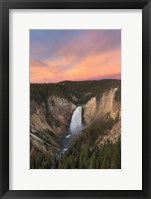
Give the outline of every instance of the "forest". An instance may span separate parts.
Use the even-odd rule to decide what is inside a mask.
[[[36,154],[35,156],[31,157],[30,165],[31,169],[35,169],[33,168],[40,169],[120,169],[121,167],[121,141],[120,137],[116,143],[111,143],[108,141],[103,145],[98,145],[97,141],[99,137],[104,135],[109,128],[110,130],[117,121],[119,119],[117,118],[114,120],[108,117],[106,117],[101,121],[97,121],[95,122],[87,128],[82,131],[76,138],[67,151],[61,158],[57,159],[56,160],[55,155],[53,159],[50,155],[45,155],[42,153],[37,149]]]
[[[75,104],[85,104],[91,97],[95,96],[99,99],[103,93],[108,90],[116,87],[120,88],[117,91],[116,96],[116,100],[120,101],[121,91],[120,86],[121,88],[121,81],[119,80],[106,79],[104,80],[96,80],[90,81],[92,80],[86,81],[65,81],[57,83],[47,83],[49,84],[42,83],[44,84],[32,83],[30,85],[30,99],[34,100],[38,103],[45,102],[48,97],[52,95],[58,96],[66,99],[70,101]]]

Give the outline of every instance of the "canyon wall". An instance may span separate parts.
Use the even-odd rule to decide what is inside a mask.
[[[111,119],[113,123],[110,128],[107,128],[106,132],[102,134],[101,129],[99,130],[97,139],[94,144],[95,146],[100,147],[104,145],[109,142],[114,144],[118,141],[121,135],[121,100],[116,99],[117,95],[117,91],[119,92],[118,96],[120,96],[120,87],[118,82],[116,87],[112,87],[106,88],[99,91],[100,87],[99,84],[94,92],[95,84],[90,93],[88,86],[82,87],[77,88],[80,89],[86,89],[81,91],[81,93],[78,89],[79,97],[76,95],[76,102],[75,100],[75,94],[73,89],[71,94],[66,96],[62,94],[61,96],[55,95],[56,94],[46,96],[36,100],[36,95],[30,99],[30,146],[31,164],[31,168],[37,168],[34,163],[37,161],[37,157],[41,157],[45,164],[45,155],[50,160],[52,165],[51,168],[55,168],[55,156],[59,151],[62,146],[60,141],[62,137],[68,132],[71,120],[71,117],[73,112],[79,104],[76,103],[77,99],[85,103],[80,103],[83,108],[82,118],[84,129],[88,128],[97,121],[97,126],[103,122]],[[43,167],[47,167],[44,165],[40,165]],[[92,133],[93,135],[93,128]]]
[[[114,127],[113,125],[112,129],[108,130],[105,135],[99,137],[96,143],[96,144],[101,146],[102,145],[106,144],[108,141],[112,143],[116,143],[121,135],[121,102],[116,101],[115,98],[115,92],[116,92],[118,88],[115,88],[108,91],[104,92],[102,96],[98,99],[95,97],[91,98],[87,103],[87,104],[83,106],[83,120],[86,126],[88,126],[97,120],[101,121],[105,116],[107,120],[108,119],[113,119],[115,122]]]
[[[50,131],[55,134],[57,135],[61,134],[65,131],[68,130],[72,113],[76,106],[72,103],[63,98],[61,98],[57,96],[51,96],[47,98],[47,103],[43,103],[39,105],[39,104],[32,100],[31,101],[30,117],[31,125],[31,132],[41,131]]]

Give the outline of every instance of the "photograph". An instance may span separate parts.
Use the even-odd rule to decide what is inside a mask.
[[[29,29],[29,45],[30,87],[30,133],[29,137],[30,147],[29,153],[30,165],[30,169],[121,169],[121,80],[121,29]]]
[[[68,0],[59,1],[51,0],[9,0],[1,2],[1,27],[0,31],[1,51],[0,93],[1,98],[0,135],[0,169],[0,199],[13,199],[17,198],[36,199],[59,199],[98,199],[128,199],[132,198],[139,199],[151,199],[151,170],[150,166],[151,158],[151,149],[150,145],[151,135],[150,115],[151,109],[151,86],[150,82],[151,76],[150,64],[151,28],[150,24],[151,18],[151,0],[120,0],[104,1],[82,0],[78,1]]]

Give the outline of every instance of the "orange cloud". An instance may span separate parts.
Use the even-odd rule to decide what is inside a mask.
[[[80,59],[75,55],[71,55],[67,57],[66,56],[62,56],[58,59],[52,60],[45,60],[41,66],[34,64],[35,62],[31,60],[31,65],[30,76],[31,82],[57,82],[65,80],[80,80],[95,79],[99,77],[102,78],[115,75],[120,74],[121,69],[121,54],[120,49],[116,50],[112,50],[112,51],[101,54],[94,54],[87,56],[84,57]]]
[[[80,80],[105,78],[112,77],[116,77],[120,76],[121,70],[121,30],[31,30],[30,33],[30,73],[30,78],[31,82],[57,82],[65,80]]]

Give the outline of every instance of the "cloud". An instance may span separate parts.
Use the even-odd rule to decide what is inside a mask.
[[[37,48],[34,52],[33,48],[37,47],[36,44],[32,44],[31,56],[30,63],[30,76],[31,82],[57,82],[65,80],[76,80],[95,79],[109,77],[115,77],[119,78],[121,69],[121,45],[120,30],[117,31],[113,30],[82,30],[75,33],[73,29],[68,36],[58,36],[59,40],[53,41],[48,39],[48,42],[41,43],[41,47]],[[39,46],[40,41],[38,41]],[[43,47],[46,46],[46,48]]]

